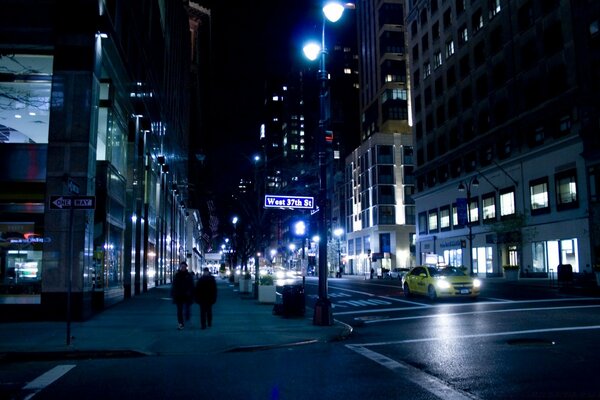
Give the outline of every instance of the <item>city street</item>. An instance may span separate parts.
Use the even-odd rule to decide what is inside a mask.
[[[149,346],[163,351],[105,354],[99,356],[53,359],[4,360],[0,365],[2,398],[55,399],[76,396],[88,399],[152,398],[253,399],[321,399],[336,398],[365,399],[449,399],[598,398],[600,391],[595,375],[599,365],[596,355],[600,352],[597,336],[600,325],[600,298],[541,287],[509,286],[502,281],[489,282],[478,300],[439,300],[434,303],[425,298],[404,299],[399,281],[354,278],[329,279],[329,294],[333,304],[335,318],[353,326],[353,333],[345,340],[299,342],[273,346],[247,347],[213,347],[205,345],[229,333],[226,320],[219,320],[213,331],[201,331],[193,325],[184,332],[177,332],[169,322],[168,334],[158,334],[159,341]],[[233,285],[220,281],[221,302],[216,315],[228,313],[223,307],[233,307],[237,304],[256,309],[269,319],[273,337],[286,334],[284,329],[311,317],[317,290],[317,278],[309,277],[306,281],[307,316],[285,318],[266,314],[272,307],[241,298]],[[236,334],[254,336],[260,327],[248,325]],[[172,304],[162,306],[168,321],[172,319]],[[164,346],[170,336],[181,342]],[[134,311],[130,310],[147,316],[148,310]],[[157,332],[148,332],[150,342]]]
[[[425,298],[406,299],[402,294],[400,281],[382,280],[331,279],[329,283],[329,291],[334,307],[335,318],[354,326],[353,335],[344,345],[384,369],[394,373],[397,379],[413,381],[413,387],[419,387],[441,398],[465,398],[495,399],[518,398],[599,398],[600,386],[594,376],[600,365],[597,358],[600,348],[597,338],[600,327],[600,299],[565,292],[556,288],[550,289],[547,282],[537,286],[516,285],[509,288],[502,280],[488,282],[478,300],[460,299],[431,301]]]

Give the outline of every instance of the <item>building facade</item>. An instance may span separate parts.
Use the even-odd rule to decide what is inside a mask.
[[[169,282],[180,261],[194,257],[191,233],[197,240],[201,226],[188,209],[188,144],[190,132],[190,97],[181,93],[189,93],[191,65],[190,18],[197,18],[198,9],[193,12],[184,3],[162,2],[144,2],[135,6],[123,1],[43,2],[13,1],[3,4],[3,23],[0,29],[0,112],[2,116],[0,151],[3,164],[0,221],[1,234],[0,271],[3,318],[17,318],[38,315],[44,318],[85,318],[111,304],[144,291],[151,287]]]
[[[415,208],[413,197],[414,190],[413,171],[413,142],[410,119],[408,60],[405,31],[405,1],[386,1],[364,0],[356,3],[359,50],[359,87],[360,133],[361,144],[345,159],[346,171],[344,176],[345,210],[344,224],[348,264],[347,273],[369,274],[371,267],[381,276],[385,269],[414,266]]]
[[[412,1],[407,20],[411,62],[411,92],[417,167],[415,171],[418,221],[417,255],[419,263],[425,263],[429,256],[445,264],[466,266],[474,275],[501,276],[503,265],[520,265],[521,276],[552,277],[560,265],[570,265],[575,273],[591,272],[591,265],[598,263],[598,200],[597,195],[598,145],[599,31],[600,5],[595,1],[474,0]]]

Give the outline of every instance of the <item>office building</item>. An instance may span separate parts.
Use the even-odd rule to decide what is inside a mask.
[[[192,69],[200,60],[194,53],[204,42],[197,27],[209,21],[209,10],[179,2],[145,2],[133,5],[126,1],[99,2],[95,1],[61,2],[10,1],[2,4],[3,23],[0,27],[0,158],[2,165],[0,207],[0,284],[3,302],[0,309],[3,318],[85,318],[109,305],[140,293],[153,286],[168,283],[181,260],[191,261],[202,254],[199,250],[202,225],[199,216],[189,202],[188,153],[190,126],[202,126],[201,120],[189,120],[193,91]]]
[[[598,149],[600,68],[599,35],[600,4],[594,1],[522,0],[430,0],[411,1],[407,22],[416,160],[417,210],[418,219],[417,260],[423,264],[431,254],[436,262],[465,267],[474,274],[501,277],[503,265],[519,265],[523,277],[552,277],[560,265],[569,265],[574,273],[591,272],[591,265],[598,263]]]

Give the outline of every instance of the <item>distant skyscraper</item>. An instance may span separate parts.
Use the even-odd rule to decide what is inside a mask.
[[[411,267],[414,263],[413,247],[415,215],[412,194],[414,190],[412,171],[413,158],[412,137],[409,116],[409,84],[404,23],[405,15],[405,1],[386,1],[364,0],[356,3],[359,44],[359,61],[360,87],[359,91],[361,144],[345,160],[346,164],[344,193],[345,211],[344,226],[346,233],[347,271],[351,273],[368,273],[372,266],[380,275],[383,270],[398,267]]]

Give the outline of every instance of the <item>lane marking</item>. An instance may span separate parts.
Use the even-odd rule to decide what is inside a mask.
[[[410,381],[430,393],[444,400],[478,400],[479,398],[473,395],[451,387],[443,381],[412,366],[403,362],[399,362],[381,354],[361,346],[349,344],[346,347],[396,373],[401,373],[402,377]]]
[[[588,297],[590,298],[577,298],[555,299],[522,300],[513,300],[501,302],[495,301],[489,301],[481,302],[483,301],[454,304],[427,304],[415,302],[411,303],[416,305],[416,307],[388,308],[381,308],[368,310],[360,309],[336,313],[336,315],[345,315],[365,313],[384,313],[392,311],[407,311],[431,308],[447,308],[468,307],[472,307],[476,305],[490,305],[503,306],[507,304],[517,304],[540,303],[565,302],[577,302],[594,300],[598,302],[599,298]]]
[[[26,400],[30,399],[36,394],[57,380],[77,365],[59,365],[55,367],[36,378],[23,387],[22,390],[33,390],[34,392],[28,395],[23,399]]]
[[[458,335],[413,339],[409,339],[397,341],[376,342],[356,344],[346,346],[361,346],[370,347],[375,346],[394,345],[412,343],[418,343],[451,340],[462,339],[479,338],[505,336],[511,336],[529,334],[547,333],[554,332],[582,331],[587,330],[600,330],[600,325],[594,325],[590,326],[578,326],[553,328],[537,329],[514,331],[510,331],[476,334]]]
[[[492,310],[463,312],[455,313],[444,313],[421,316],[400,317],[392,318],[388,318],[384,320],[375,320],[364,322],[368,324],[380,322],[395,321],[407,320],[426,319],[442,317],[449,317],[467,315],[475,315],[497,313],[523,312],[530,311],[560,310],[573,309],[600,308],[600,305],[583,305],[579,306],[567,306],[545,307],[537,307],[513,309]]]

